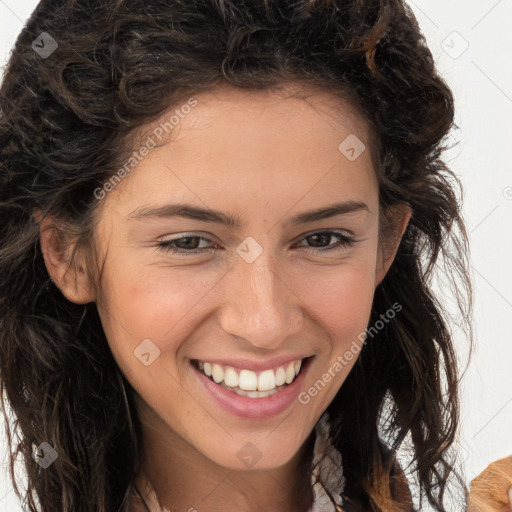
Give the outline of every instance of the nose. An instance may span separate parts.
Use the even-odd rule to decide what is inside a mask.
[[[225,294],[226,300],[220,314],[221,325],[226,333],[244,339],[253,346],[268,349],[275,349],[302,329],[303,319],[301,301],[293,291],[293,284],[287,278],[284,271],[276,268],[273,258],[267,255],[267,250],[251,263],[246,262],[242,258],[238,258],[225,280],[226,290]]]

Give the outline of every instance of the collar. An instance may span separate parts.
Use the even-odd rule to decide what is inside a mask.
[[[340,452],[335,448],[330,439],[330,428],[329,415],[326,410],[315,426],[316,437],[312,465],[312,472],[311,483],[313,490],[313,503],[308,512],[343,512],[342,506],[343,502],[342,494],[345,486],[345,477],[343,473],[342,460]],[[332,499],[327,495],[326,490],[330,493]]]

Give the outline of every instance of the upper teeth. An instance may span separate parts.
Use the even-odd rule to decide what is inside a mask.
[[[198,363],[199,367],[207,376],[211,376],[216,383],[221,383],[223,380],[225,385],[233,388],[238,386],[240,389],[248,391],[269,391],[285,383],[290,384],[299,373],[302,361],[297,360],[277,368],[263,371],[258,374],[250,370],[243,369],[238,372],[235,368],[228,366],[224,367],[222,365],[199,361]]]

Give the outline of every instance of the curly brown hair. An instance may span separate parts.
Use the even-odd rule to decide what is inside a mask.
[[[0,333],[0,386],[15,414],[20,440],[14,447],[9,429],[10,471],[17,495],[22,498],[14,476],[14,460],[20,453],[29,479],[25,500],[30,510],[52,511],[128,511],[142,452],[141,427],[134,409],[133,390],[113,359],[94,303],[80,305],[67,301],[50,277],[41,251],[39,224],[32,214],[37,211],[60,220],[59,230],[78,247],[89,243],[94,232],[93,214],[99,203],[94,191],[109,179],[125,160],[136,131],[191,94],[212,89],[223,83],[246,89],[270,89],[287,82],[306,82],[352,103],[371,128],[381,209],[404,202],[414,211],[388,274],[375,291],[371,322],[397,301],[404,309],[365,345],[360,357],[328,409],[347,481],[345,492],[367,510],[403,510],[405,505],[389,492],[400,447],[408,440],[420,493],[436,510],[446,510],[446,492],[454,475],[462,486],[461,504],[468,492],[451,459],[459,424],[458,369],[447,313],[433,292],[432,278],[442,259],[471,345],[471,285],[468,275],[468,241],[455,188],[461,183],[441,158],[444,140],[454,122],[454,101],[450,89],[436,71],[433,58],[411,9],[401,0],[41,0],[20,34],[7,64],[0,92]],[[32,457],[33,447],[46,440],[59,452],[52,471],[42,471]],[[59,46],[43,58],[31,45],[45,31]]]

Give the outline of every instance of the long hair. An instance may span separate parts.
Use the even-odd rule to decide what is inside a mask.
[[[58,229],[78,247],[90,245],[94,231],[94,215],[99,202],[94,192],[113,176],[130,153],[136,131],[194,93],[210,90],[221,84],[253,90],[271,89],[293,81],[314,85],[352,104],[371,129],[374,166],[378,177],[381,212],[393,204],[406,203],[414,211],[390,270],[375,292],[371,325],[397,302],[403,307],[396,317],[368,336],[357,362],[329,407],[334,441],[342,456],[347,495],[355,496],[368,510],[401,510],[399,500],[390,491],[400,447],[407,442],[420,495],[437,510],[447,510],[446,493],[454,476],[461,482],[452,457],[459,423],[459,373],[448,311],[435,295],[433,278],[438,268],[451,286],[471,347],[471,289],[467,257],[468,241],[457,195],[461,183],[441,158],[454,120],[454,98],[438,71],[411,9],[401,0],[41,0],[20,34],[7,64],[0,92],[0,387],[14,413],[17,443],[7,428],[11,476],[16,492],[32,511],[127,512],[142,454],[141,426],[135,413],[133,390],[113,359],[94,303],[81,305],[69,302],[51,280],[41,252],[39,226],[33,215],[36,210],[59,220]],[[27,493],[22,496],[14,476],[14,461],[20,454],[28,477]],[[49,471],[32,457],[35,448],[47,454],[49,445],[57,455]]]

